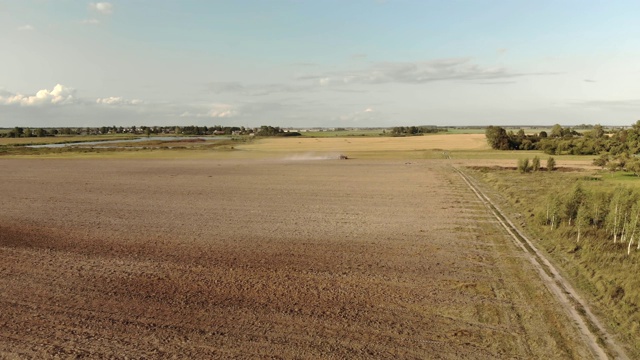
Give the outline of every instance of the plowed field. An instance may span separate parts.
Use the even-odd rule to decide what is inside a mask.
[[[104,358],[446,358],[587,358],[591,356],[571,323],[518,250],[463,181],[444,161],[396,161],[118,160],[32,160],[0,159],[0,200],[0,357],[34,358],[71,357]]]

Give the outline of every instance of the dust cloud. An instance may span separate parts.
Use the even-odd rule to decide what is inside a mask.
[[[312,153],[296,154],[290,155],[285,157],[284,160],[289,161],[302,161],[325,160],[336,160],[341,159],[342,153]]]

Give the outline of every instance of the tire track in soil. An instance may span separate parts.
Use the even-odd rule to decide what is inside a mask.
[[[509,219],[504,213],[478,186],[472,178],[456,167],[452,166],[472,191],[488,209],[510,236],[514,243],[521,249],[538,273],[546,287],[551,292],[574,322],[582,335],[585,342],[597,359],[607,359],[611,358],[627,360],[629,359],[622,348],[614,341],[612,335],[608,333],[602,324],[591,311],[585,302],[567,281],[533,244]]]

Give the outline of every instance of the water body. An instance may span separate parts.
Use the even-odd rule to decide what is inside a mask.
[[[103,145],[117,143],[132,143],[150,141],[170,141],[189,140],[200,139],[198,140],[212,141],[230,139],[227,137],[187,137],[167,136],[162,137],[145,137],[132,139],[99,141],[80,142],[64,143],[53,144],[31,145],[26,146],[32,148],[59,148],[71,146],[86,147],[94,147],[97,145]]]

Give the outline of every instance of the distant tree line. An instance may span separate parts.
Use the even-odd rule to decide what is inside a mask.
[[[25,137],[40,137],[51,136],[52,134],[48,131],[44,129],[40,128],[34,129],[33,130],[29,128],[16,127],[5,133],[0,133],[0,137],[8,137],[12,138]]]
[[[257,129],[256,128],[255,135],[258,136],[299,136],[302,135],[298,132],[289,132],[279,127],[274,127],[264,125]]]
[[[116,134],[157,135],[194,135],[198,136],[209,135],[245,135],[254,134],[260,136],[293,136],[302,135],[298,132],[287,131],[279,127],[266,126],[262,126],[258,128],[249,128],[243,127],[214,125],[216,126],[155,126],[151,127],[143,126],[131,126],[127,127],[119,126],[87,127],[33,128],[16,127],[4,133],[0,133],[0,137],[20,138],[31,137],[41,137],[61,135],[97,135]]]
[[[430,133],[445,132],[448,130],[445,128],[439,128],[436,126],[401,126],[397,127],[393,127],[391,130],[391,136],[412,136],[425,134]]]

